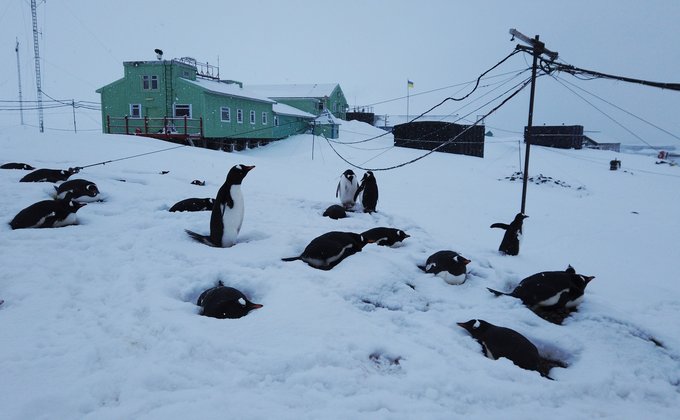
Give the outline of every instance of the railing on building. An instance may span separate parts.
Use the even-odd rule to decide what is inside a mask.
[[[203,118],[196,119],[185,117],[144,118],[118,117],[106,116],[106,132],[109,134],[116,134],[139,135],[164,139],[176,139],[180,140],[191,139],[198,139],[204,137]]]

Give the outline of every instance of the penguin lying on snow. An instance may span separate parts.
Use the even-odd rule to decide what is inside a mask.
[[[362,178],[361,182],[354,196],[355,202],[361,193],[361,200],[364,212],[371,213],[376,211],[378,199],[378,190],[377,183],[372,171],[367,171]]]
[[[0,169],[13,169],[28,170],[32,170],[36,169],[32,166],[24,163],[13,162],[9,162],[4,164],[0,166]]]
[[[70,196],[64,199],[46,200],[35,203],[20,211],[13,219],[10,223],[11,229],[30,228],[43,228],[60,227],[75,224],[77,223],[76,216],[77,211],[87,204],[75,202],[71,200]]]
[[[64,182],[58,186],[55,186],[56,193],[56,197],[62,199],[66,197],[66,195],[70,193],[72,200],[80,202],[93,202],[99,200],[98,196],[100,193],[95,183],[93,182],[82,179],[72,179]]]
[[[510,225],[502,223],[495,223],[490,226],[492,228],[500,228],[505,230],[505,234],[499,247],[499,251],[508,255],[518,255],[520,242],[522,231],[523,220],[529,216],[519,213],[518,213],[510,224]]]
[[[187,234],[195,240],[214,247],[230,247],[234,245],[241,227],[244,215],[244,202],[241,190],[241,184],[244,178],[255,166],[247,166],[239,164],[231,168],[224,183],[220,188],[215,199],[212,210],[210,222],[210,236],[201,235],[190,230],[186,230]]]
[[[564,271],[557,271],[541,272],[530,276],[522,280],[512,292],[508,293],[501,292],[491,289],[487,289],[498,296],[502,295],[511,296],[520,299],[528,307],[534,309],[539,307],[545,309],[575,308],[583,299],[585,289],[589,282],[593,280],[595,276],[585,276],[576,273],[574,268],[570,266]]]
[[[524,369],[538,371],[542,376],[552,379],[545,373],[540,371],[540,366],[541,358],[535,345],[522,335],[514,330],[508,328],[496,326],[483,320],[477,319],[473,319],[463,323],[458,323],[458,325],[468,331],[480,344],[486,357],[495,360],[501,357],[504,357],[510,360],[516,365]]]
[[[376,227],[363,232],[362,235],[371,243],[384,246],[392,246],[403,241],[403,240],[411,236],[399,229],[384,227]]]
[[[306,247],[301,255],[296,257],[283,258],[282,261],[290,261],[301,260],[315,268],[323,270],[330,270],[347,257],[361,251],[364,246],[368,243],[362,235],[350,232],[343,232],[333,231],[324,234],[312,240]]]
[[[176,203],[168,210],[171,212],[183,212],[188,211],[192,212],[199,211],[207,211],[213,209],[213,205],[215,200],[212,198],[187,198]]]
[[[347,217],[346,211],[344,207],[339,205],[332,205],[327,208],[323,214],[324,217],[328,217],[335,220],[345,218]]]
[[[454,285],[459,285],[465,283],[467,272],[466,267],[471,261],[462,256],[456,252],[448,250],[442,250],[431,255],[427,260],[424,266],[417,266],[426,273],[431,273],[442,278],[448,283]]]
[[[220,280],[218,286],[208,289],[201,293],[197,301],[197,305],[202,307],[201,315],[221,319],[233,319],[240,318],[248,314],[251,310],[264,307],[263,305],[254,303],[248,300],[243,293],[236,289],[231,287],[226,287]]]
[[[78,168],[70,168],[67,170],[45,169],[37,169],[31,172],[20,179],[20,182],[50,182],[55,183],[59,181],[65,181],[72,175],[80,171]]]
[[[336,195],[340,200],[342,205],[347,209],[352,208],[355,204],[355,193],[359,187],[357,179],[355,174],[350,168],[343,173],[336,189]]]

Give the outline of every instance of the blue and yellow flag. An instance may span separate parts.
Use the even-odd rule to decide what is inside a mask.
[[[412,88],[414,87],[414,83],[410,80],[407,80],[407,86],[408,88]]]

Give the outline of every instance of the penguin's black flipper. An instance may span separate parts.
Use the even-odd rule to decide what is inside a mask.
[[[211,240],[209,236],[202,235],[192,231],[185,229],[185,231],[190,237],[198,242],[203,243],[209,246],[216,247],[218,247]]]
[[[486,289],[488,290],[496,296],[510,296],[510,294],[502,292],[489,288]]]
[[[280,260],[287,262],[295,261],[300,259],[300,256],[296,256],[298,257],[293,257],[283,258]]]
[[[495,223],[491,225],[490,228],[500,228],[506,230],[510,228],[511,227],[507,224],[501,223]]]
[[[363,190],[365,186],[364,186],[363,182],[359,187],[355,193],[354,198],[355,202],[356,201],[359,195]]]

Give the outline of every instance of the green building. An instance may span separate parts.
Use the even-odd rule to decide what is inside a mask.
[[[102,114],[102,128],[105,133],[136,134],[169,139],[193,139],[217,143],[218,148],[224,145],[238,145],[239,141],[270,141],[307,131],[319,112],[310,112],[283,101],[278,101],[252,89],[245,89],[240,81],[220,80],[218,67],[196,62],[190,58],[168,60],[124,62],[124,77],[97,90],[101,94]]]
[[[338,84],[329,83],[327,84],[300,84],[278,85],[253,85],[248,87],[261,95],[275,100],[280,103],[284,103],[312,114],[319,115],[325,110],[329,111],[336,117],[342,119],[346,119],[346,113],[349,107],[346,99],[342,90]]]

